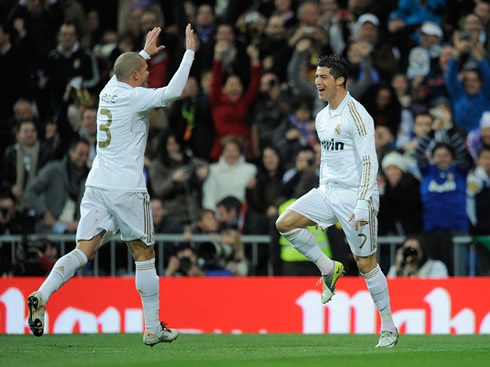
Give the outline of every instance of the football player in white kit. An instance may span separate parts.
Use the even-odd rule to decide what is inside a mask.
[[[44,330],[44,316],[46,304],[51,296],[94,256],[99,247],[119,231],[122,240],[126,242],[135,261],[136,275],[136,287],[141,297],[145,321],[144,344],[151,346],[163,342],[170,342],[176,339],[179,334],[177,330],[167,328],[165,323],[159,321],[159,279],[156,272],[151,207],[143,172],[145,147],[147,142],[149,117],[151,109],[163,106],[180,96],[187,81],[196,48],[193,31],[189,23],[185,31],[186,43],[186,50],[179,68],[166,87],[155,89],[145,88],[148,75],[147,60],[165,47],[156,45],[161,29],[157,27],[147,33],[144,50],[139,53],[127,52],[119,56],[114,65],[114,75],[101,92],[99,96],[99,106],[97,116],[97,153],[86,183],[86,189],[81,204],[81,217],[76,236],[76,249],[60,258],[38,291],[32,293],[28,298],[29,319],[28,324],[34,335],[42,337]]]
[[[316,264],[322,274],[323,292],[321,300],[324,304],[331,299],[335,291],[336,282],[344,274],[344,265],[329,258],[322,252],[310,231],[303,228],[312,225],[318,225],[325,229],[339,221],[342,227],[359,269],[366,282],[372,298],[380,314],[382,323],[382,331],[377,347],[394,347],[398,341],[399,334],[392,317],[387,281],[376,260],[377,213],[379,206],[379,196],[376,183],[378,164],[375,148],[374,125],[372,118],[361,104],[352,97],[346,89],[348,70],[347,62],[336,55],[321,57],[318,62],[315,79],[320,99],[329,103],[316,117],[316,129],[321,145],[320,184],[318,188],[314,188],[291,205],[276,221],[277,230],[300,252]]]

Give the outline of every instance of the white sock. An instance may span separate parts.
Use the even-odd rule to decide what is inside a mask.
[[[292,244],[294,248],[310,260],[315,263],[323,275],[329,274],[334,268],[334,262],[324,254],[319,246],[316,242],[312,233],[304,228],[297,228],[285,233],[279,233],[283,236]]]
[[[58,259],[47,278],[43,283],[39,289],[45,301],[47,302],[53,293],[58,290],[61,286],[74,276],[74,274],[88,262],[88,259],[84,252],[78,249],[75,249]]]
[[[141,297],[144,314],[146,330],[155,333],[160,330],[159,311],[159,279],[156,272],[155,265],[155,258],[145,261],[135,262],[136,268],[136,278],[135,276],[136,287]]]
[[[380,314],[382,323],[381,328],[382,331],[396,332],[396,328],[393,321],[390,304],[390,300],[387,281],[378,264],[373,270],[366,274],[360,273],[365,279],[367,286],[375,305]]]

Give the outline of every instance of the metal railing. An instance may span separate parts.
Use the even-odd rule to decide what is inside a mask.
[[[108,248],[110,260],[108,268],[101,269],[105,264],[101,265],[98,251],[92,263],[80,271],[79,275],[107,275],[111,276],[133,274],[134,262],[130,253],[120,240],[114,238],[103,246]],[[59,248],[59,255],[62,256],[73,248],[75,244],[75,236],[71,234],[31,234],[26,236],[18,235],[0,235],[0,250],[5,250],[5,246],[9,246],[12,266],[18,261],[17,248],[25,243],[31,244],[42,239],[46,239],[57,244]],[[164,266],[166,258],[166,247],[180,244],[185,242],[195,244],[211,241],[217,241],[216,237],[201,235],[193,235],[191,241],[180,234],[155,234],[155,249],[159,274],[164,274],[165,270]],[[271,243],[271,235],[242,235],[241,240],[245,247],[250,247],[250,275],[255,275],[259,259],[259,246],[268,246],[267,275],[273,275],[273,263],[270,249]],[[452,236],[453,245],[454,275],[465,275],[461,266],[460,255],[462,248],[468,247],[468,275],[472,276],[476,275],[476,260],[474,239],[470,236]],[[396,249],[404,240],[405,236],[379,236],[378,241],[378,258],[382,246],[389,246],[389,253],[390,265],[395,263]],[[124,249],[125,253],[125,267],[117,266],[117,248]]]

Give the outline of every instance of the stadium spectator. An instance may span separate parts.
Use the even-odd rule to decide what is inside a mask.
[[[199,218],[192,230],[192,234],[198,234],[209,235],[213,236],[218,234],[219,230],[219,222],[214,211],[209,209],[202,209],[199,214]]]
[[[241,202],[245,201],[246,189],[249,183],[255,176],[257,169],[255,165],[246,162],[242,153],[242,149],[240,141],[232,135],[223,139],[223,149],[220,157],[219,162],[211,164],[209,168],[209,174],[203,185],[203,198],[202,207],[207,209],[216,210],[219,201],[228,196],[234,196]]]
[[[243,203],[237,198],[233,196],[227,196],[218,202],[216,206],[220,225],[220,231],[227,229],[231,229],[239,231],[239,232],[244,234],[245,230],[247,211],[247,206]]]
[[[80,204],[85,186],[85,181],[89,171],[87,164],[90,146],[88,141],[82,139],[73,142],[67,154],[63,160],[50,162],[40,170],[36,178],[30,182],[25,191],[25,199],[30,206],[35,212],[38,219],[36,225],[36,233],[75,233],[80,216]]]
[[[404,235],[416,233],[420,233],[422,229],[422,204],[420,196],[420,182],[412,175],[408,172],[408,165],[403,155],[397,152],[391,152],[384,157],[381,163],[383,175],[378,179],[378,183],[380,194],[380,212],[378,216],[379,224],[378,234],[382,235]]]
[[[6,191],[2,191],[0,194],[0,235],[18,234],[22,233],[24,228],[23,224],[20,219],[19,213],[16,211],[15,204],[15,198],[10,192]]]
[[[413,133],[410,137],[410,140],[405,143],[401,148],[401,150],[407,162],[409,172],[418,178],[420,178],[420,171],[419,171],[416,159],[415,154],[416,149],[419,142],[425,135],[431,132],[433,123],[433,119],[430,113],[423,112],[416,115],[413,129]]]
[[[260,80],[260,63],[258,49],[254,46],[248,46],[247,52],[251,59],[251,80],[248,88],[244,91],[243,83],[238,75],[229,75],[225,80],[223,75],[224,69],[223,63],[230,45],[223,41],[216,43],[214,55],[211,88],[209,96],[215,127],[215,136],[213,146],[211,152],[211,158],[214,160],[218,159],[221,153],[221,140],[228,135],[232,135],[243,140],[245,157],[250,158],[252,153],[251,149],[250,134],[246,119],[248,110],[254,102],[258,92]],[[222,84],[223,78],[225,81],[222,88]]]
[[[373,86],[365,95],[363,99],[366,108],[373,118],[376,127],[381,126],[388,128],[394,138],[397,136],[398,131],[401,121],[401,105],[391,85],[386,83],[381,83]]]
[[[468,132],[478,127],[483,112],[489,110],[490,102],[490,68],[488,63],[485,59],[483,46],[478,42],[470,43],[469,40],[462,39],[460,33],[455,33],[454,38],[454,49],[453,56],[449,62],[448,68],[445,74],[446,87],[453,103],[454,119],[457,126]],[[461,56],[470,52],[474,56],[478,63],[477,68],[463,70],[463,75],[462,82],[458,77],[461,61]]]
[[[202,276],[206,275],[201,263],[198,260],[198,256],[196,252],[192,247],[187,244],[181,244],[177,249],[175,255],[171,256],[168,263],[165,273],[166,276]]]
[[[278,206],[282,200],[281,193],[282,178],[284,173],[284,170],[277,150],[267,145],[262,152],[257,174],[254,180],[248,185],[246,195],[246,200],[248,207],[249,225],[254,228],[251,232],[255,233],[266,234],[270,233],[273,224],[278,215]]]
[[[245,252],[243,244],[241,240],[240,233],[235,230],[229,229],[221,232],[220,242],[222,246],[227,246],[232,249],[232,255],[227,257],[228,258],[225,264],[225,269],[235,276],[245,276],[249,274],[249,268],[248,261],[245,256]]]
[[[283,61],[290,59],[292,50],[287,41],[284,22],[281,17],[276,15],[269,18],[265,30],[265,36],[258,46],[260,51],[264,72],[270,72],[276,74],[281,82],[287,81],[287,63]]]
[[[0,100],[0,155],[3,155],[4,148],[11,143],[13,125],[11,121],[12,117],[12,106],[22,97],[30,97],[29,75],[27,71],[29,58],[27,57],[26,50],[14,42],[14,31],[7,23],[0,21],[0,67],[4,70],[10,70],[4,77],[3,85],[8,86],[8,93],[2,93],[2,97]]]
[[[190,76],[182,93],[181,98],[171,104],[167,111],[169,127],[176,135],[183,145],[183,150],[190,149],[193,155],[196,157],[209,161],[214,137],[214,128],[209,101],[206,95],[200,91],[197,79],[193,76]]]
[[[299,97],[308,97],[313,105],[313,114],[315,115],[325,106],[325,102],[317,99],[317,91],[312,79],[313,66],[311,64],[311,60],[321,51],[314,47],[314,45],[309,38],[301,38],[296,44],[287,69],[290,89],[293,95]]]
[[[468,174],[466,191],[467,195],[467,209],[468,217],[472,225],[472,233],[480,235],[486,235],[490,234],[490,213],[488,209],[490,206],[490,146],[484,146],[479,153],[479,157],[477,162],[477,166]]]
[[[411,80],[418,78],[423,79],[430,71],[432,65],[436,63],[441,51],[441,42],[443,37],[443,33],[441,29],[437,24],[430,22],[424,22],[420,29],[420,42],[419,46],[412,48],[409,54],[409,63],[407,71],[407,77]]]
[[[183,147],[183,143],[173,131],[167,130],[162,133],[158,144],[160,148],[156,158],[151,161],[149,167],[150,184],[155,197],[160,198],[164,203],[169,216],[176,220],[183,225],[195,222],[197,218],[199,207],[198,203],[201,196],[202,185],[208,174],[208,166],[207,162],[197,158],[192,157]]]
[[[449,63],[454,51],[453,47],[449,45],[443,45],[440,51],[438,62],[431,65],[428,74],[423,79],[419,78],[415,78],[412,82],[412,87],[413,95],[417,102],[423,105],[426,105],[440,97],[450,98],[446,87],[446,83],[444,77],[448,67]]]
[[[43,68],[41,77],[39,81],[39,87],[42,93],[46,93],[49,98],[48,101],[50,109],[47,113],[55,114],[58,112],[67,86],[70,82],[77,86],[77,89],[93,89],[97,87],[100,80],[99,70],[95,59],[91,52],[85,49],[81,48],[76,27],[74,23],[68,22],[64,22],[59,29],[58,38],[59,42],[56,48],[50,51],[46,62]]]
[[[349,81],[347,86],[350,94],[357,99],[361,99],[373,84],[379,82],[379,76],[375,69],[374,69],[371,55],[372,49],[367,42],[351,42],[348,47],[347,56],[349,63]]]
[[[391,278],[405,276],[415,278],[448,278],[448,270],[446,266],[442,261],[432,259],[427,252],[427,246],[422,236],[407,236],[402,245],[396,252],[395,264],[390,267],[387,277]]]
[[[38,138],[35,123],[31,120],[27,120],[18,123],[16,127],[16,137],[17,143],[8,147],[5,152],[3,159],[2,170],[2,185],[8,188],[15,197],[19,209],[25,209],[24,194],[24,190],[34,179],[38,174],[41,168],[45,166],[52,157],[52,142],[48,141],[39,141]]]
[[[441,25],[443,12],[445,7],[445,0],[429,0],[425,1],[417,0],[402,0],[398,2],[398,8],[389,15],[390,20],[397,19],[403,20],[403,24],[409,25],[412,24],[419,24],[428,21]]]
[[[272,136],[273,145],[277,150],[285,167],[290,169],[294,164],[294,160],[301,148],[307,146],[313,147],[317,141],[317,136],[315,132],[315,123],[312,116],[312,102],[310,98],[298,96],[293,99],[291,103],[291,111],[275,130]]]
[[[154,227],[154,232],[157,234],[163,233],[174,234],[183,234],[183,228],[182,224],[169,215],[166,209],[162,200],[154,197],[151,200],[152,215]]]
[[[389,82],[398,68],[398,63],[393,51],[393,47],[381,34],[379,18],[373,14],[368,13],[360,16],[355,23],[355,27],[354,38],[358,41],[368,43],[369,47],[373,50],[371,54],[374,67],[379,74],[382,81]]]
[[[262,149],[273,144],[272,138],[274,130],[281,122],[286,115],[289,108],[286,101],[287,97],[281,92],[281,87],[278,76],[271,72],[267,72],[262,75],[260,85],[259,94],[254,107],[251,117],[252,122],[251,129],[252,141],[254,156],[259,157]]]
[[[148,82],[148,86],[152,88],[159,88],[168,84],[169,77],[174,73],[178,66],[178,62],[179,58],[175,56],[180,54],[180,44],[178,36],[168,31],[166,27],[160,34],[159,43],[165,45],[165,48],[148,60],[149,75]],[[137,44],[145,45],[145,35],[155,27],[158,27],[165,23],[164,16],[159,14],[159,12],[153,9],[145,9],[141,16],[141,27],[140,40]]]
[[[480,122],[480,127],[476,129],[471,130],[468,134],[466,143],[468,147],[470,153],[474,160],[477,161],[479,157],[481,149],[485,146],[490,147],[490,111],[485,111],[482,115]]]

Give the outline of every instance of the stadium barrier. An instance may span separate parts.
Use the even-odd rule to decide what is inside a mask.
[[[127,248],[118,240],[112,239],[109,243],[105,244],[103,250],[107,250],[109,258],[109,263],[100,264],[100,251],[96,255],[93,262],[79,272],[81,276],[87,275],[91,276],[108,275],[112,276],[134,274],[134,262]],[[60,257],[74,247],[76,237],[72,234],[30,234],[25,236],[21,235],[0,235],[0,250],[10,252],[11,262],[14,266],[18,261],[19,249],[25,244],[34,245],[41,239],[47,239],[59,245]],[[452,237],[454,245],[453,251],[454,275],[476,275],[476,263],[475,246],[473,237],[460,235]],[[159,274],[164,274],[164,267],[167,246],[174,246],[187,241],[192,244],[219,240],[215,237],[200,235],[193,235],[190,241],[180,234],[156,234],[154,237],[157,262],[157,267]],[[257,275],[256,271],[259,260],[259,246],[268,246],[267,275],[273,275],[273,257],[271,253],[271,235],[244,235],[240,238],[245,247],[250,247],[251,258],[250,275]],[[385,246],[389,247],[389,255],[390,265],[395,262],[396,249],[404,240],[405,236],[379,236],[378,241],[378,255],[380,254],[381,248]],[[461,249],[468,248],[468,269],[465,268],[460,260]],[[121,254],[125,264],[121,268]],[[104,271],[101,270],[104,265]]]
[[[160,278],[160,317],[171,325],[185,333],[296,333],[313,334],[336,333],[373,334],[379,332],[380,324],[378,313],[361,277],[345,277],[340,280],[336,294],[329,304],[321,305],[321,286],[315,286],[317,277],[239,277],[235,278],[199,277],[194,278]],[[486,296],[486,290],[490,289],[490,277],[460,277],[437,280],[428,280],[401,278],[388,280],[390,289],[392,310],[401,333],[412,334],[490,334],[490,298]],[[133,277],[75,277],[50,299],[47,309],[45,333],[139,333],[143,331],[143,313]],[[26,297],[42,283],[43,278],[13,277],[0,279],[0,333],[15,334],[28,334]]]

